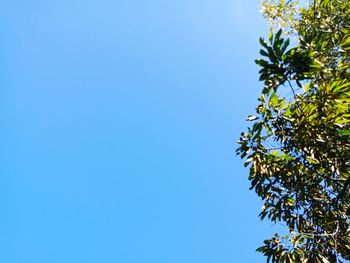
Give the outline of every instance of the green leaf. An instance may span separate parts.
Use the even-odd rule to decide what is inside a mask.
[[[249,165],[254,159],[255,158],[251,157],[247,159],[244,163],[244,165],[245,167]]]
[[[285,41],[284,42],[281,47],[281,53],[283,54],[286,50],[290,43],[290,40],[288,39]]]
[[[267,49],[268,45],[267,44],[263,38],[259,38],[259,41],[261,45]]]
[[[319,162],[316,158],[309,156],[305,158],[307,159],[306,160],[310,163],[315,164],[319,164]]]
[[[350,130],[338,130],[338,132],[337,130],[338,134],[343,135],[345,136],[350,135]]]
[[[249,115],[246,119],[248,121],[253,121],[259,119],[259,117],[253,115]]]
[[[287,204],[292,205],[293,205],[295,201],[294,198],[290,197],[289,196],[286,200]]]
[[[345,37],[343,42],[342,44],[342,48],[346,51],[350,51],[350,36],[346,36],[348,37]]]
[[[262,56],[269,57],[269,54],[265,51],[261,49],[259,52]]]

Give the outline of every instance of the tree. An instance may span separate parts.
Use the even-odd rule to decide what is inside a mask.
[[[296,1],[271,1],[264,0],[262,5],[264,14],[273,24],[267,41],[260,39],[261,48],[260,53],[263,58],[255,60],[260,67],[260,80],[264,85],[256,110],[256,114],[248,116],[251,125],[246,132],[241,133],[237,152],[245,161],[245,165],[250,167],[249,177],[251,187],[264,202],[260,215],[261,219],[267,218],[273,222],[285,224],[288,235],[282,237],[278,234],[267,240],[257,250],[267,256],[267,262],[347,262],[350,258],[350,66],[350,1],[340,0],[311,0],[305,8],[297,7]]]

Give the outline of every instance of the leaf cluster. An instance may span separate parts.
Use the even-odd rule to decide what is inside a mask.
[[[284,223],[290,235],[283,237],[277,235],[265,241],[258,251],[267,256],[267,262],[345,262],[350,259],[350,72],[350,2],[333,0],[313,0],[308,9],[300,9],[299,20],[293,21],[298,41],[291,46],[291,39],[284,37],[283,27],[275,33],[271,31],[267,41],[260,39],[262,58],[255,60],[260,67],[260,80],[264,85],[261,96],[259,97],[255,115],[250,115],[247,120],[252,123],[247,131],[241,133],[237,152],[245,161],[244,165],[249,167],[249,177],[251,187],[264,202],[260,215],[261,219],[268,219],[276,223]]]

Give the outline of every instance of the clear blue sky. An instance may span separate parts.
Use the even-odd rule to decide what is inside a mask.
[[[258,55],[258,37],[267,33],[267,26],[259,14],[257,1],[225,0],[180,0],[172,1],[150,0],[62,0],[58,1],[36,0],[3,0],[0,12],[0,116],[1,120],[0,139],[0,262],[12,263],[201,263],[264,262],[264,257],[253,251],[274,231],[269,223],[261,223],[257,217],[262,203],[248,189],[247,172],[234,152],[240,131],[245,129],[245,116],[253,112],[261,86],[257,81],[257,68],[252,61]]]

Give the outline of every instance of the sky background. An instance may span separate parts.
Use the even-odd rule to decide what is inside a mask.
[[[258,10],[258,1],[226,0],[179,0],[175,1],[145,0],[64,0],[57,1],[36,0],[2,0],[0,14],[0,209],[0,262],[18,263],[199,263],[264,262],[264,257],[253,251],[275,231],[269,223],[261,223],[258,218],[261,203],[253,192],[249,191],[248,172],[234,153],[239,135],[246,127],[245,117],[253,111],[262,86],[257,82],[258,70],[253,61],[258,55],[258,37],[266,35],[267,27]]]

